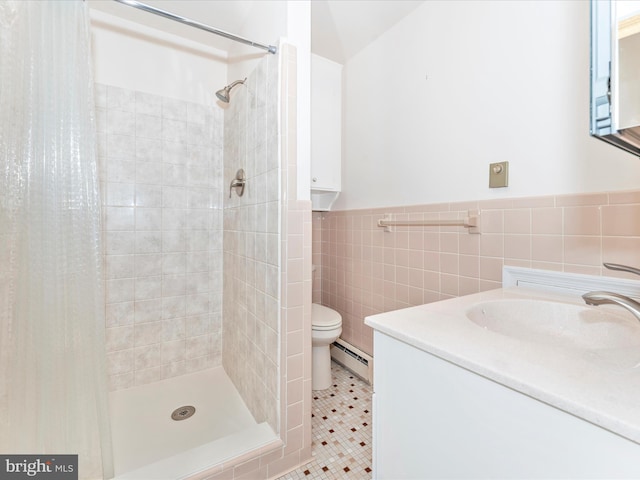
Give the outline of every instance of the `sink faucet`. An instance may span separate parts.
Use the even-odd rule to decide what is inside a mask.
[[[628,310],[640,321],[640,303],[627,296],[605,291],[592,291],[581,296],[588,305],[616,304]],[[640,269],[624,265],[607,263],[602,264],[607,268],[613,270],[629,272],[640,276]]]

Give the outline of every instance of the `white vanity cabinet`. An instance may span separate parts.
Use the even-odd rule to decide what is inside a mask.
[[[312,53],[311,58],[311,197],[313,205],[313,210],[325,211],[330,209],[341,189],[341,169],[342,87],[342,65]]]
[[[412,479],[515,479],[534,478],[539,479],[640,478],[640,445],[595,425],[435,356],[376,330],[374,336],[375,359],[373,414],[373,478],[389,480]]]

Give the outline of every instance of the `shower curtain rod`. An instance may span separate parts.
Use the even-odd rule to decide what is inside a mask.
[[[119,3],[123,4],[151,13],[206,31],[241,43],[266,50],[272,54],[276,54],[278,49],[274,46],[261,44],[216,28],[201,23],[172,13],[134,0],[113,0]]]

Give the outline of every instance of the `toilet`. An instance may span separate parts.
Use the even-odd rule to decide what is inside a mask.
[[[332,382],[331,367],[330,345],[340,336],[342,329],[342,317],[338,312],[330,308],[316,303],[312,303],[311,308],[312,338],[312,390],[323,390],[329,388]],[[316,266],[314,264],[312,268],[313,276],[315,277]]]
[[[311,306],[312,330],[312,390],[323,390],[329,388],[332,382],[331,368],[330,345],[340,336],[342,329],[342,317],[337,311],[319,304],[313,303]]]

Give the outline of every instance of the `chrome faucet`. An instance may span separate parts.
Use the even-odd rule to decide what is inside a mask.
[[[605,291],[593,291],[584,294],[582,297],[587,304],[596,306],[604,304],[616,304],[628,310],[640,321],[640,303],[627,296]],[[640,276],[640,269],[624,265],[607,263],[602,264],[608,269],[633,273]]]

